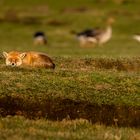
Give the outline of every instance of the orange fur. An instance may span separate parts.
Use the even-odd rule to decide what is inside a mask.
[[[26,66],[39,67],[52,68],[54,69],[55,68],[55,64],[53,62],[50,57],[48,57],[45,53],[35,52],[27,52],[23,53],[15,51],[14,51],[7,53],[8,52],[3,52],[3,54],[6,59],[6,65],[15,66]]]

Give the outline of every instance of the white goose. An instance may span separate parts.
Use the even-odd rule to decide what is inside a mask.
[[[134,36],[133,34],[133,39],[139,42],[140,42],[140,34],[135,34]]]
[[[109,18],[107,21],[107,26],[105,30],[102,30],[98,28],[92,29],[88,29],[83,31],[79,33],[77,33],[78,40],[80,41],[81,46],[83,46],[89,43],[93,43],[101,45],[107,42],[111,39],[112,35],[112,29],[111,25],[114,21],[114,20],[113,18]]]

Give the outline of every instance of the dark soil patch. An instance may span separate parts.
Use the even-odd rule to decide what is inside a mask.
[[[60,11],[63,13],[83,13],[88,11],[90,9],[87,7],[80,7],[76,8],[65,8]]]
[[[21,17],[19,16],[19,12],[14,9],[8,9],[5,13],[3,17],[0,17],[0,22],[3,23],[16,23],[20,24],[18,23],[23,24],[42,24],[42,19],[40,17],[34,16],[27,16]]]
[[[0,18],[0,22],[3,23],[11,23],[24,24],[42,24],[42,22],[40,18],[38,17],[26,16],[28,17],[16,18]]]
[[[64,26],[69,24],[66,22],[60,21],[56,19],[52,19],[48,21],[47,24],[51,26]]]
[[[53,99],[44,99],[43,101],[38,99],[34,100],[33,100],[29,98],[25,101],[23,97],[16,97],[6,96],[0,98],[0,115],[4,117],[8,115],[22,115],[26,117],[31,119],[42,118],[46,118],[52,120],[61,120],[65,118],[70,119],[74,119],[81,118],[86,119],[92,122],[92,123],[96,123],[108,125],[123,126],[136,127],[140,127],[140,107],[136,107],[121,105],[108,105],[104,104],[100,105],[96,104],[91,104],[87,102],[78,101],[74,101],[69,99],[59,99],[61,98]]]

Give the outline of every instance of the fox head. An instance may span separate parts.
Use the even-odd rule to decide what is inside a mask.
[[[20,66],[22,63],[22,61],[26,55],[26,53],[12,52],[6,53],[8,52],[3,52],[3,55],[6,59],[6,65],[9,66]]]

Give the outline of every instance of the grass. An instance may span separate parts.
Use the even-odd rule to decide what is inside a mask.
[[[114,104],[124,104],[139,105],[139,85],[140,81],[139,76],[137,71],[129,73],[130,72],[119,71],[115,70],[115,63],[113,64],[114,68],[108,64],[106,64],[107,69],[102,70],[103,66],[102,61],[100,65],[100,60],[96,65],[92,59],[79,60],[75,65],[76,60],[72,61],[72,59],[60,59],[56,58],[57,60],[56,67],[56,71],[51,71],[43,69],[18,68],[12,69],[9,67],[2,66],[1,69],[1,86],[0,84],[1,89],[0,93],[2,94],[11,95],[11,93],[21,94],[29,96],[35,96],[39,94],[43,98],[47,98],[44,96],[49,96],[53,98],[58,97],[65,98],[69,98],[73,100],[81,100],[88,101],[92,103],[107,104],[107,103]],[[122,101],[119,99],[122,98]],[[121,65],[120,67],[119,69],[121,69]],[[139,64],[138,67],[139,69]],[[105,64],[105,60],[104,63]]]
[[[122,128],[114,127],[116,128],[108,127],[107,127],[103,125],[98,125],[100,124],[93,125],[89,122],[86,120],[82,119],[70,121],[71,120],[66,120],[60,121],[62,122],[56,121],[54,122],[42,119],[36,120],[29,120],[22,117],[15,117],[13,118],[9,116],[9,117],[0,119],[0,126],[1,132],[0,139],[3,140],[14,140],[19,140],[17,139],[24,140],[31,140],[29,139],[36,140],[40,140],[44,139],[51,140],[67,140],[65,139],[82,140],[86,139],[89,140],[93,139],[100,140],[114,140],[112,139],[118,140],[122,140],[120,139],[127,140],[139,140],[140,134],[138,129],[126,128]]]
[[[132,39],[132,35],[140,31],[139,20],[140,22],[139,7],[140,2],[138,0],[132,1],[126,0],[126,3],[118,4],[112,0],[102,3],[101,1],[81,0],[70,1],[66,3],[64,0],[59,1],[53,0],[40,0],[30,1],[4,0],[0,2],[1,9],[0,10],[0,52],[5,51],[17,50],[22,51],[29,51],[31,50],[45,52],[52,57],[56,65],[55,71],[45,69],[19,68],[14,68],[6,67],[3,59],[0,59],[0,113],[1,117],[0,122],[0,139],[29,139],[57,139],[85,139],[89,139],[93,138],[98,139],[124,139],[128,140],[139,139],[139,129],[129,128],[131,127],[139,127],[140,109],[140,76],[139,72],[140,68],[140,50],[139,43]],[[89,48],[80,48],[75,36],[70,32],[74,31],[79,32],[86,28],[92,28],[97,26],[105,28],[105,21],[107,17],[112,17],[116,20],[113,26],[113,36],[109,42],[100,47],[91,45]],[[45,46],[34,46],[32,37],[34,32],[39,30],[44,31],[48,38],[48,44]],[[14,116],[19,114],[27,118],[15,117],[5,117],[8,115]],[[97,123],[102,125],[94,125],[91,123]],[[128,128],[121,128],[121,126],[127,126]],[[117,127],[111,127],[112,125]]]
[[[126,62],[123,60],[117,61],[101,59],[94,59],[94,62],[91,58],[73,60],[72,58],[56,58],[56,68],[54,71],[43,69],[19,68],[13,68],[2,66],[1,69],[0,101],[1,111],[1,115],[5,116],[9,114],[14,115],[23,115],[29,118],[38,118],[42,117],[53,120],[61,120],[68,116],[72,119],[79,118],[84,118],[89,120],[94,123],[97,122],[103,123],[107,125],[115,125],[114,118],[117,118],[117,126],[132,126],[139,127],[139,111],[140,101],[139,103],[140,95],[140,82],[138,69],[132,69],[126,66],[126,69],[121,69],[121,65],[118,70],[119,62]],[[100,67],[103,61],[104,63],[104,67]],[[104,114],[111,114],[105,117]],[[113,64],[114,68],[111,65]],[[135,64],[139,64],[139,62]]]

